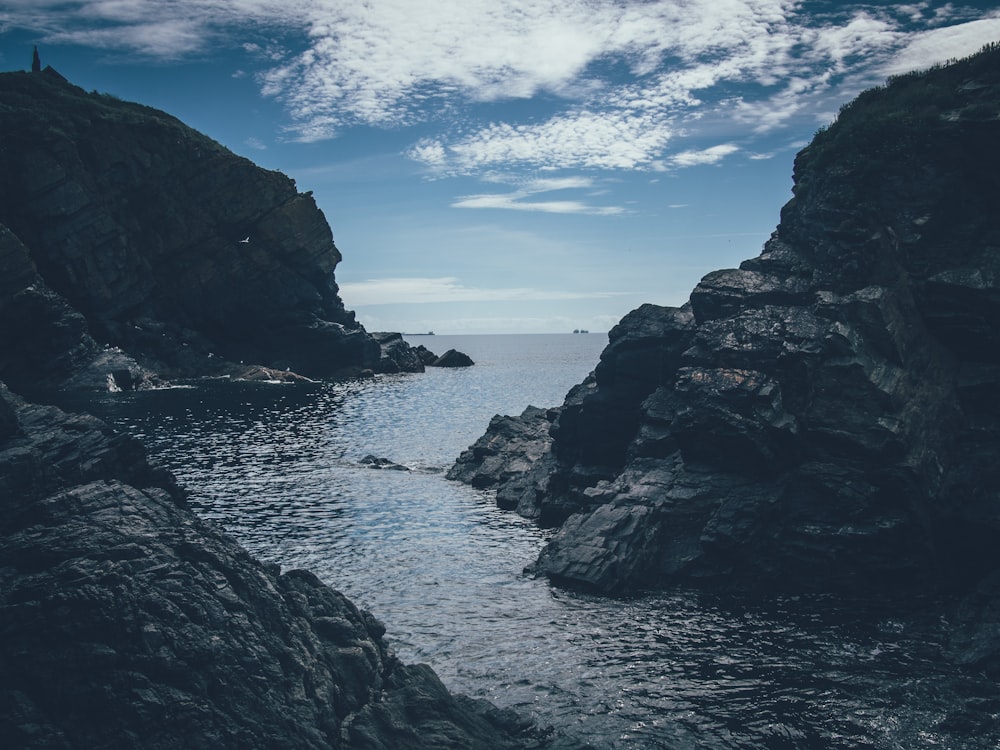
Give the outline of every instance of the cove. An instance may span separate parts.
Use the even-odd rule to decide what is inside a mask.
[[[546,532],[512,513],[499,511],[489,494],[444,479],[444,470],[474,440],[494,413],[518,413],[527,405],[554,405],[595,363],[605,337],[593,335],[435,337],[435,347],[465,350],[478,363],[473,368],[310,385],[216,384],[96,397],[87,407],[139,438],[191,493],[195,510],[225,527],[254,555],[287,568],[306,567],[386,623],[388,641],[404,661],[429,663],[451,689],[512,707],[599,748],[982,748],[1000,741],[1000,729],[987,718],[1000,701],[995,682],[958,671],[942,657],[944,626],[930,602],[913,602],[903,609],[891,603],[816,596],[745,600],[686,590],[637,595],[626,599],[600,598],[564,591],[521,573],[545,542]],[[409,470],[377,469],[362,460],[377,455]]]

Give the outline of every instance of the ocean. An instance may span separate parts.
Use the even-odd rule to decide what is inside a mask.
[[[568,592],[522,573],[545,543],[547,532],[512,513],[497,510],[490,494],[445,479],[444,473],[461,451],[481,436],[493,414],[519,414],[527,405],[554,406],[593,369],[608,338],[603,334],[408,336],[439,354],[453,347],[470,355],[476,366],[309,385],[207,382],[199,387],[98,395],[82,406],[142,439],[155,459],[173,472],[190,493],[194,510],[222,525],[258,558],[289,568],[306,567],[386,623],[388,641],[405,662],[428,662],[451,689],[522,711],[540,724],[610,750],[657,748],[879,748],[974,750],[1000,747],[1000,689],[985,677],[961,673],[942,657],[947,626],[929,607],[823,597],[725,598],[693,590],[649,592],[615,600]],[[380,457],[409,470],[376,469],[363,459]]]

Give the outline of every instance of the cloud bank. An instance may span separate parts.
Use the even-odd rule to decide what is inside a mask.
[[[585,189],[593,194],[594,184],[593,179],[582,177],[538,179],[525,182],[513,191],[505,193],[488,193],[459,197],[451,206],[458,208],[479,208],[530,211],[563,214],[585,214],[606,216],[622,214],[627,211],[621,206],[594,206],[582,200],[537,200],[533,196],[558,191],[562,192]]]
[[[410,158],[439,173],[478,173],[497,168],[665,171],[717,162],[747,147],[735,139],[779,130],[800,118],[821,119],[863,88],[891,74],[963,56],[1000,37],[1000,12],[961,2],[859,3],[844,4],[791,0],[370,0],[366,2],[258,0],[8,0],[0,11],[0,28],[31,28],[49,43],[78,44],[169,61],[208,55],[219,45],[243,49],[255,59],[261,93],[279,100],[289,113],[288,136],[305,142],[331,138],[354,126],[435,128],[406,152]],[[516,119],[514,104],[531,99],[545,111],[530,122]],[[679,147],[702,132],[718,132],[715,144]],[[575,210],[569,203],[536,210]]]
[[[393,304],[420,304],[450,302],[509,302],[550,301],[605,298],[629,294],[620,292],[577,292],[528,288],[481,288],[465,286],[457,277],[443,277],[425,278],[410,277],[376,279],[340,284],[341,297],[349,300],[353,306],[369,306]]]

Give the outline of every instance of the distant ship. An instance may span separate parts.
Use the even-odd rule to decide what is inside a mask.
[[[589,333],[589,331],[585,329],[574,329],[573,332],[575,334],[584,334]]]

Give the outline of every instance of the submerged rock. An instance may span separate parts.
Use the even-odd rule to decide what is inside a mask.
[[[394,462],[386,458],[369,454],[360,459],[360,464],[375,469],[380,469],[398,471],[411,471],[408,467]]]
[[[448,476],[497,489],[499,504],[561,525],[533,567],[556,582],[605,592],[686,583],[795,590],[846,591],[967,590],[1000,565],[1000,400],[1000,214],[994,209],[1000,202],[1000,50],[995,48],[946,68],[903,77],[859,97],[796,158],[794,195],[760,257],[705,277],[680,309],[646,305],[629,314],[613,330],[593,375],[554,410],[494,419],[485,436],[461,457]],[[985,643],[989,628],[969,637]]]

